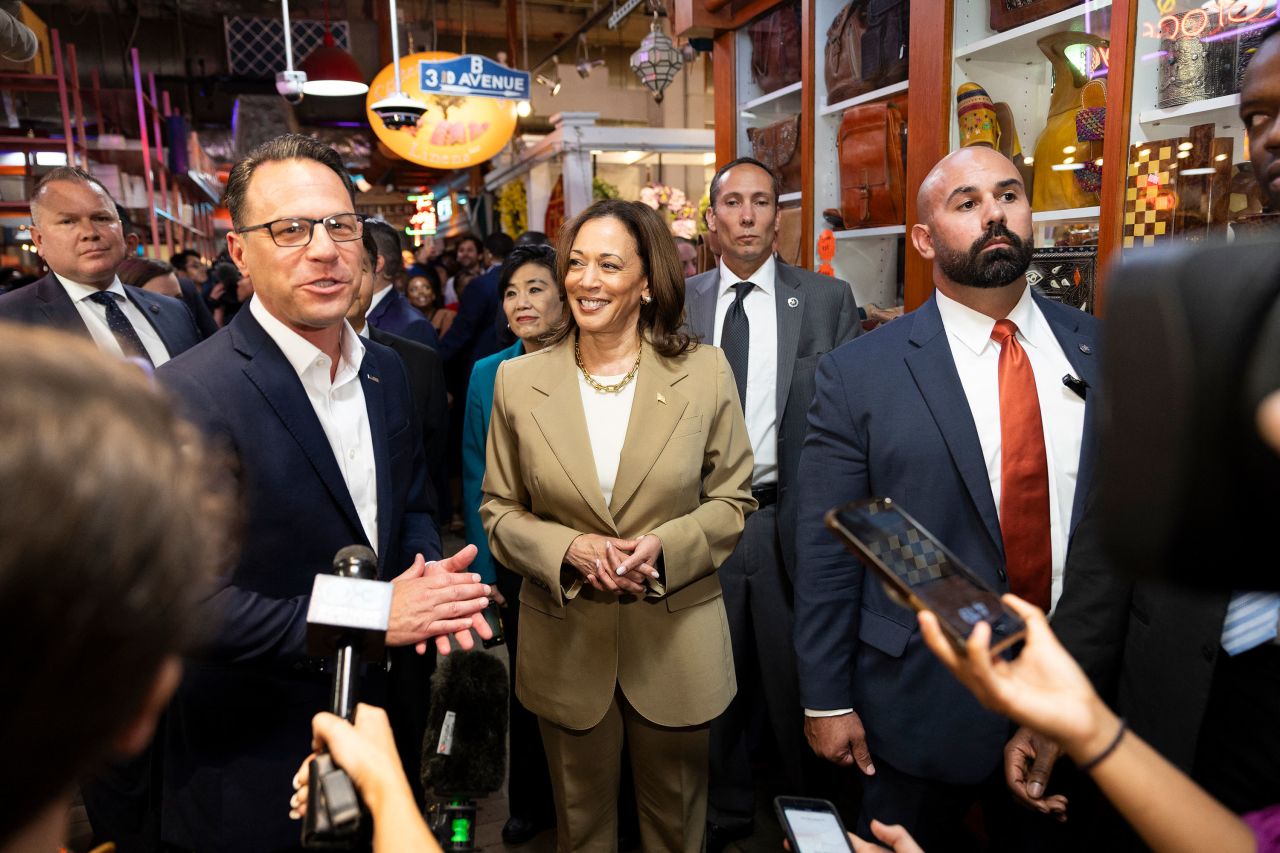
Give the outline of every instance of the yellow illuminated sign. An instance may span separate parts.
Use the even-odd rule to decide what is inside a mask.
[[[443,170],[466,168],[487,161],[500,152],[513,135],[516,125],[516,102],[494,98],[424,94],[420,87],[419,62],[456,58],[456,54],[445,52],[421,52],[402,57],[399,66],[401,87],[404,95],[423,104],[427,109],[416,125],[397,130],[388,129],[369,106],[395,93],[395,83],[390,64],[381,70],[370,85],[366,103],[368,120],[377,137],[396,155],[420,165]]]

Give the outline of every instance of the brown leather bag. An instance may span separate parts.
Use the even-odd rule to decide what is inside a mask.
[[[828,31],[824,55],[824,70],[827,89],[827,104],[834,104],[868,92],[874,87],[874,81],[863,79],[861,53],[863,36],[866,30],[866,0],[852,0],[836,17]]]
[[[840,178],[840,207],[845,227],[849,229],[903,224],[905,220],[906,101],[872,103],[849,108],[843,115],[837,142]]]
[[[751,66],[752,77],[764,95],[801,80],[802,57],[801,53],[802,39],[799,4],[789,2],[749,24],[748,31],[752,47]]]
[[[802,159],[800,141],[800,115],[796,115],[762,128],[747,128],[747,134],[753,150],[753,156],[762,163],[780,179],[783,194],[801,190],[802,176]]]
[[[1083,0],[989,0],[990,27],[997,32],[1001,32],[1080,4]]]

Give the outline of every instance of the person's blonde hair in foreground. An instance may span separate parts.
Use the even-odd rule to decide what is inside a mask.
[[[0,851],[54,851],[65,841],[67,808],[75,785],[111,759],[136,754],[148,745],[158,718],[180,677],[180,657],[197,626],[191,614],[217,564],[228,552],[228,492],[216,486],[196,431],[176,416],[168,401],[135,366],[103,355],[90,342],[65,333],[0,323],[0,359],[8,366],[0,383],[0,586],[0,677],[5,701],[0,704],[0,750],[9,768],[0,782]]]
[[[990,654],[991,627],[980,622],[969,637],[964,655],[951,645],[931,611],[919,613],[920,632],[930,649],[985,707],[1052,738],[1091,778],[1155,853],[1252,853],[1259,848],[1251,829],[1126,727],[1098,696],[1083,671],[1055,637],[1042,610],[1008,594],[1003,599],[1027,624],[1025,647],[1013,662]],[[902,828],[873,824],[873,831],[897,853],[919,853],[920,849]],[[854,850],[861,853],[883,849],[874,844],[853,838]]]
[[[437,851],[441,849],[421,817],[398,757],[393,735],[385,711],[378,707],[359,703],[354,725],[331,713],[318,713],[313,720],[314,747],[327,748],[336,763],[348,773],[370,812],[373,824],[373,853],[391,853],[395,851]],[[308,796],[309,763],[315,757],[315,752],[303,762],[293,781],[296,792],[291,800],[291,817],[299,819],[305,814]]]

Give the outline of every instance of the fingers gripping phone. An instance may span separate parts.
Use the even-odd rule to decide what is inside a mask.
[[[867,567],[879,577],[891,598],[917,611],[929,609],[937,616],[940,625],[954,646],[963,653],[968,636],[979,622],[987,621],[992,629],[991,652],[997,654],[1020,640],[1025,627],[1021,619],[1003,603],[999,593],[963,564],[933,536],[889,498],[874,498],[833,508],[825,515],[825,523]]]
[[[843,825],[834,807],[828,800],[778,796],[774,802],[779,820],[785,831],[793,853],[852,853],[853,849]]]

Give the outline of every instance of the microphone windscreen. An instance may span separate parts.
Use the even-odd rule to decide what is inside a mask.
[[[423,746],[422,776],[423,786],[440,796],[479,797],[500,789],[505,776],[506,736],[508,717],[508,681],[506,669],[501,660],[489,653],[478,651],[454,651],[442,658],[432,679],[432,699]]]

